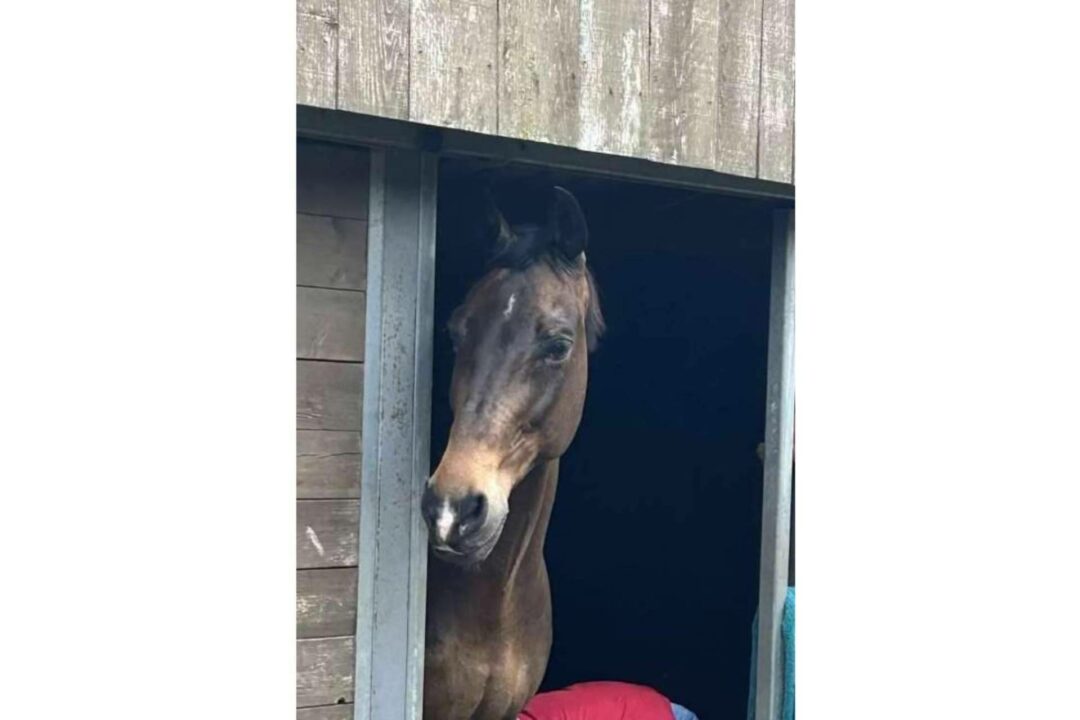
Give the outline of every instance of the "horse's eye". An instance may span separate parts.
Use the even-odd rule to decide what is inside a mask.
[[[567,360],[573,347],[573,343],[569,338],[563,337],[558,337],[545,341],[542,351],[544,360],[549,363],[558,364]]]

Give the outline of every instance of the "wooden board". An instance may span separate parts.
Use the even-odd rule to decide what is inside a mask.
[[[499,5],[499,109],[499,135],[572,146],[576,144],[579,134],[578,104],[580,95],[579,28],[579,0],[503,0]]]
[[[296,20],[296,89],[297,103],[334,109],[336,100],[337,50],[338,35],[336,17],[336,10],[333,18],[323,15],[301,12],[298,5]]]
[[[301,707],[337,704],[341,700],[347,703],[353,701],[355,642],[352,636],[331,638],[297,640],[297,706]]]
[[[362,362],[364,350],[365,293],[349,290],[297,287],[297,344],[296,351],[298,359],[315,359]]]
[[[338,16],[338,0],[297,0],[296,5],[296,12],[323,17],[332,20],[336,23]]]
[[[366,219],[369,181],[369,151],[361,148],[302,142],[297,145],[297,212],[302,213],[332,216],[342,218]]]
[[[794,181],[794,0],[298,0],[296,92],[300,103],[635,157],[781,182]]]
[[[762,22],[761,109],[760,113],[758,177],[779,182],[793,182],[794,162],[794,0],[764,0]]]
[[[581,0],[580,11],[579,61],[581,65],[581,90],[579,108],[579,135],[577,147],[587,150],[625,155],[644,155],[644,110],[647,104],[646,92],[648,64],[649,0]]]
[[[719,31],[722,0],[652,0],[650,17],[649,84],[646,140],[648,157],[661,162],[712,168],[716,162],[716,143],[718,120]]]
[[[297,569],[356,566],[358,557],[357,546],[359,519],[359,501],[351,499],[334,500],[298,500],[297,506],[296,542],[297,546]]]
[[[354,707],[352,703],[340,703],[333,705],[305,708],[301,708],[297,710],[297,720],[353,720],[353,715]]]
[[[370,154],[366,149],[300,142],[297,151],[297,357],[297,497],[296,535],[297,593],[297,700],[299,707],[318,706],[298,713],[298,718],[317,720],[352,718],[358,548],[362,394],[365,345],[368,199],[370,183]],[[303,0],[312,11],[325,11],[330,0]]]
[[[362,463],[361,432],[343,431],[298,430],[297,435],[297,499],[359,498],[360,472]]]
[[[299,360],[297,364],[297,429],[360,431],[361,427],[361,413],[363,390],[363,364],[351,363]]]
[[[338,82],[337,109],[403,119],[408,117],[409,73],[409,47],[410,23],[409,0],[340,0],[338,43]]]
[[[301,569],[297,574],[296,621],[298,638],[311,638],[353,635],[356,628],[356,608],[357,574],[356,568]]]
[[[761,0],[722,0],[719,42],[719,84],[716,169],[721,172],[750,177],[756,176],[757,166],[760,67]]]
[[[497,35],[497,0],[412,0],[409,106],[409,119],[418,122],[459,128],[484,133],[497,133],[497,82],[496,65]]]
[[[367,221],[304,214],[297,214],[297,283],[301,285],[343,289],[362,290],[366,288],[367,248]]]

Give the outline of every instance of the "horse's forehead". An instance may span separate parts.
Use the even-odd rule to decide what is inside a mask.
[[[544,313],[564,311],[573,301],[572,287],[564,277],[545,265],[538,264],[521,271],[499,269],[492,272],[479,286],[475,298],[477,305],[500,312],[508,318],[527,309]]]

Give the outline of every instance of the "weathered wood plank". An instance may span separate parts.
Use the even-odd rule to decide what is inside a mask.
[[[720,61],[718,40],[721,0],[652,0],[650,19],[649,85],[646,140],[648,158],[662,162],[712,168],[716,161],[716,139],[718,123],[718,77]]]
[[[349,290],[297,287],[297,358],[362,362],[363,358],[364,342],[365,293]]]
[[[300,142],[297,146],[297,212],[343,218],[365,219],[367,215],[369,172],[369,151],[363,148],[316,143]]]
[[[298,12],[296,20],[296,93],[297,103],[334,109],[336,100],[337,50],[338,33],[336,21],[324,16]]]
[[[578,107],[580,94],[579,31],[580,16],[578,0],[503,0],[499,5],[499,35],[498,44],[500,55],[498,134],[506,136],[570,146],[575,145],[579,136]]]
[[[409,51],[410,23],[409,0],[340,0],[338,43],[338,63],[339,69],[337,103],[338,109],[404,119],[408,117],[409,79]]]
[[[581,64],[581,99],[579,105],[579,136],[576,146],[585,150],[635,156],[644,155],[644,139],[643,116],[646,105],[649,0],[580,0],[579,60]]]
[[[331,638],[297,640],[297,706],[302,707],[336,704],[340,701],[353,702],[355,642],[352,636]]]
[[[762,0],[722,0],[719,41],[719,87],[716,166],[717,171],[748,177],[755,177],[757,172]]]
[[[347,432],[298,430],[297,435],[297,499],[359,498],[360,470],[362,463],[361,432]]]
[[[366,289],[367,255],[367,220],[356,220],[315,215],[297,214],[297,283],[303,285],[358,290]]]
[[[359,363],[346,363],[300,360],[297,364],[297,428],[307,430],[360,430],[363,387],[363,365]]]
[[[338,0],[296,0],[296,10],[298,14],[307,14],[321,17],[332,20],[336,23],[338,16]]]
[[[355,566],[358,558],[357,543],[359,519],[359,502],[353,499],[333,500],[298,500],[296,533],[297,549],[297,569]]]
[[[304,708],[298,708],[297,713],[297,720],[352,720],[354,707],[352,703],[341,703],[332,705]]]
[[[310,638],[352,635],[356,628],[357,568],[300,569],[297,574],[296,621],[298,638]]]
[[[794,19],[794,0],[764,0],[762,22],[761,108],[759,121],[758,178],[781,182],[794,182],[794,68],[795,56]]]
[[[497,0],[412,0],[409,106],[409,120],[485,133],[495,133],[497,129]]]

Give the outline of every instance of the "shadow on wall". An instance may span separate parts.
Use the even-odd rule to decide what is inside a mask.
[[[598,282],[609,331],[590,362],[589,394],[581,427],[561,466],[559,488],[546,548],[553,593],[555,641],[543,690],[587,680],[612,679],[651,685],[704,718],[743,716],[749,680],[750,628],[757,600],[762,468],[755,449],[763,436],[767,331],[770,213],[763,204],[638,185],[543,177],[496,185],[501,206],[511,221],[539,220],[552,179],[571,189],[580,201],[592,230],[588,255]],[[436,297],[436,345],[433,412],[433,459],[442,453],[451,420],[446,396],[453,357],[444,329],[450,313],[482,271],[485,248],[476,233],[475,185],[448,164],[440,189]]]

